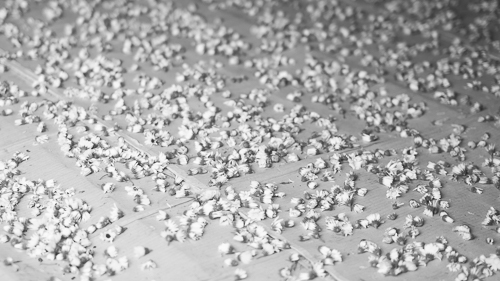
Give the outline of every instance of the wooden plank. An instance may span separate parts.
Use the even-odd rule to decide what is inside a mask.
[[[158,234],[162,224],[150,219],[158,210],[167,208],[168,196],[155,193],[153,206],[141,213],[129,213],[119,222],[130,227],[117,242],[128,256],[132,255],[130,244],[140,242],[154,250],[148,257],[161,262],[160,269],[145,274],[138,269],[137,260],[132,262],[132,269],[115,279],[132,280],[140,278],[159,279],[167,275],[172,278],[182,279],[187,270],[200,280],[225,280],[234,278],[229,270],[222,268],[222,260],[215,261],[216,246],[232,236],[229,227],[221,228],[212,223],[207,231],[207,236],[200,242],[164,246]],[[80,188],[83,196],[94,202],[103,202],[96,211],[98,216],[106,213],[112,203],[118,203],[130,212],[134,205],[122,190],[103,198],[98,187],[102,182],[97,175],[84,178],[79,175],[72,160],[63,158],[56,145],[42,145],[31,150],[32,140],[35,135],[33,126],[14,127],[12,123],[15,117],[2,117],[2,129],[13,134],[0,140],[0,146],[6,152],[29,147],[33,154],[44,161],[37,160],[37,166],[50,163],[55,165],[48,170],[33,168],[29,175],[42,177],[48,174],[56,176],[71,185],[91,185],[91,188]],[[497,190],[486,187],[483,195],[472,194],[461,184],[446,181],[443,192],[453,205],[450,214],[459,223],[474,225],[473,231],[477,238],[469,243],[465,243],[446,225],[436,217],[426,220],[425,230],[418,240],[431,241],[439,234],[445,233],[451,244],[474,256],[494,250],[482,241],[491,234],[491,229],[477,227],[489,207],[496,204]],[[364,238],[372,238],[379,243],[381,230],[356,230],[353,236],[345,238],[325,233],[322,240],[299,242],[297,237],[304,233],[297,219],[297,226],[273,237],[284,238],[291,243],[292,249],[301,253],[311,261],[321,259],[316,248],[323,244],[337,248],[345,254],[345,262],[327,269],[331,275],[339,280],[361,278],[367,280],[382,279],[381,275],[373,276],[374,269],[368,267],[366,256],[355,253],[357,243]],[[461,108],[445,106],[423,93],[410,94],[413,102],[426,102],[428,106],[427,114],[416,120],[409,120],[410,126],[422,132],[423,136],[438,139],[448,136],[452,131],[451,124],[463,124],[468,127],[467,134],[477,140],[482,133],[489,131],[494,141],[500,139],[498,130],[490,124],[485,123],[475,126],[478,115],[463,113]],[[289,197],[301,196],[306,188],[296,173],[299,168],[319,157],[327,158],[331,153],[310,157],[302,156],[303,160],[296,163],[282,163],[274,165],[272,169],[256,169],[257,173],[231,180],[229,184],[245,191],[251,180],[279,183],[292,179],[294,184],[279,186],[287,192],[285,199],[277,200],[285,211],[290,207]],[[374,175],[362,171],[358,174],[364,179],[358,184],[369,189],[370,199],[361,197],[359,203],[368,207],[365,214],[348,214],[354,220],[373,212],[391,213],[390,201],[385,198],[385,190]],[[254,280],[275,280],[278,276],[265,274],[287,265],[286,257],[291,251],[285,251],[279,254],[260,259],[246,267]],[[204,4],[201,10],[208,19],[218,15],[225,19],[228,26],[233,26],[244,34],[251,43],[260,43],[247,32],[255,20],[233,11],[208,11]],[[412,138],[402,139],[395,134],[381,133],[378,141],[340,152],[346,153],[364,149],[401,149],[412,145]],[[207,189],[208,175],[189,177],[186,172],[193,164],[185,166],[169,165],[170,171],[182,178],[198,192]],[[114,140],[122,135],[131,146],[150,155],[157,155],[164,148],[144,146],[142,135],[123,131],[113,133],[110,139]],[[443,263],[432,262],[428,267],[407,275],[408,280],[418,280],[423,277],[448,279],[455,278],[441,269]],[[340,132],[358,136],[359,131],[366,126],[364,122],[353,117],[345,119],[338,117],[336,122]],[[29,84],[36,80],[36,75],[30,71],[29,63],[7,62],[13,73]],[[401,227],[406,214],[420,214],[422,210],[413,210],[406,207],[399,211],[399,220],[386,222],[382,227]],[[386,87],[391,97],[410,91],[393,79],[387,79]],[[124,120],[105,121],[101,116],[111,109],[111,105],[98,104],[96,118],[108,127],[112,127],[116,121],[125,126]],[[282,102],[288,108],[295,104],[285,99],[285,94],[294,88],[288,87],[270,96],[270,103]],[[254,78],[245,83],[231,86],[237,94],[246,93],[257,85],[261,87]],[[454,164],[454,159],[446,155],[427,155],[423,149],[418,149],[424,156],[420,158],[423,165],[428,161],[446,160]],[[328,114],[328,107],[311,103],[307,94],[301,102],[310,110]],[[220,69],[221,73],[230,76],[235,73],[253,76],[252,71],[239,67]],[[286,53],[300,62],[295,68],[301,67],[304,49],[299,47]],[[363,70],[355,58],[343,58],[334,55],[333,60],[344,61],[356,70]],[[474,153],[468,152],[468,160],[479,164],[488,156],[485,152]],[[48,99],[66,98],[60,89],[50,89]],[[185,54],[191,64],[202,58],[191,50]],[[127,66],[132,63],[130,59],[118,52],[113,52],[108,55],[121,58]],[[166,85],[174,83],[175,77],[171,71],[165,75]],[[333,55],[313,51],[320,59],[331,60]],[[491,96],[481,95],[478,100],[487,104],[494,101]],[[324,215],[331,215],[350,211],[345,207],[341,207]],[[309,125],[300,137],[306,139],[315,128]],[[140,186],[151,186],[153,182],[146,179],[135,182]],[[151,67],[145,67],[142,71],[150,75],[158,75]],[[181,203],[171,211],[181,214],[185,203]],[[403,196],[404,201],[419,198],[415,193]],[[75,104],[87,107],[90,103],[84,100],[74,100]],[[431,122],[442,118],[442,126],[431,126]],[[261,222],[271,233],[270,220]],[[463,82],[454,82],[454,89],[461,89]],[[322,183],[320,188],[329,188],[332,183]],[[214,97],[214,102],[222,103],[225,99]],[[94,239],[101,250],[106,245]],[[343,176],[339,176],[336,182],[343,183]],[[61,28],[63,22],[56,23],[55,28]],[[131,97],[126,100],[131,103],[137,97]],[[494,112],[495,108],[488,107],[487,112]],[[383,245],[386,253],[391,247]],[[477,202],[470,202],[469,198],[478,199]],[[270,116],[278,116],[271,113],[264,113]],[[342,76],[335,76],[339,80],[343,80]],[[55,133],[51,128],[50,132],[53,137]],[[242,216],[248,210],[241,210]],[[173,123],[171,129],[179,124]],[[213,265],[220,264],[221,269]]]

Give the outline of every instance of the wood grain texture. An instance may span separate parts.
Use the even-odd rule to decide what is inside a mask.
[[[127,229],[114,243],[119,250],[119,255],[130,256],[130,269],[110,278],[114,280],[234,280],[233,268],[223,268],[223,258],[217,252],[218,245],[232,240],[233,230],[230,226],[219,226],[217,221],[211,221],[201,241],[169,244],[158,235],[164,225],[153,218],[159,210],[164,210],[172,216],[181,215],[193,200],[187,198],[175,199],[165,194],[152,192],[153,181],[149,179],[134,180],[134,185],[144,188],[153,202],[142,212],[133,212],[132,208],[136,205],[123,189],[128,183],[120,184],[115,192],[104,195],[99,186],[106,181],[100,174],[82,177],[73,160],[64,157],[55,142],[57,129],[55,125],[48,124],[49,143],[34,145],[36,134],[35,125],[13,126],[15,116],[0,116],[0,158],[6,159],[16,151],[28,151],[31,159],[20,167],[28,178],[55,178],[62,186],[75,188],[79,197],[91,203],[94,208],[90,223],[94,223],[102,216],[106,215],[115,203],[126,215],[116,223]],[[301,242],[298,237],[307,233],[300,226],[300,218],[296,219],[297,226],[278,234],[271,231],[271,220],[260,222],[272,236],[290,242],[291,249],[269,256],[260,258],[248,265],[243,266],[250,274],[250,280],[279,280],[278,270],[289,265],[288,258],[291,253],[300,252],[309,262],[321,259],[317,249],[322,244],[339,250],[343,253],[344,262],[326,268],[333,280],[381,280],[386,278],[368,265],[367,254],[357,254],[357,245],[362,238],[376,241],[386,253],[395,246],[381,244],[383,229],[390,227],[402,228],[406,215],[422,215],[422,209],[411,209],[406,206],[398,210],[399,219],[386,222],[377,230],[372,228],[355,230],[353,236],[341,237],[325,230],[321,239]],[[446,224],[437,216],[425,219],[425,224],[417,241],[433,242],[438,235],[445,235],[452,246],[471,258],[495,252],[495,247],[485,243],[485,237],[498,237],[491,228],[479,225],[490,206],[498,206],[498,191],[490,185],[485,185],[483,194],[473,194],[461,183],[450,181],[443,177],[444,187],[442,193],[452,206],[449,213],[456,221],[453,225]],[[463,108],[444,105],[435,100],[430,93],[413,92],[389,76],[384,84],[390,98],[407,92],[413,103],[426,103],[426,113],[420,118],[408,120],[409,126],[419,131],[424,137],[438,139],[449,136],[453,131],[452,123],[466,126],[464,137],[477,140],[488,131],[494,144],[500,140],[500,131],[492,123],[477,123],[477,116],[496,112],[499,100],[488,94],[464,90],[464,82],[457,78],[452,84],[454,88],[487,106],[486,110],[474,115]],[[256,172],[231,180],[228,184],[239,190],[247,190],[252,180],[268,183],[276,183],[287,196],[276,200],[283,211],[279,217],[288,217],[284,212],[291,207],[290,198],[302,196],[307,188],[298,175],[298,169],[320,157],[326,160],[333,153],[324,153],[313,157],[304,156],[296,163],[278,163],[267,169],[255,168]],[[19,271],[0,264],[0,271],[10,280],[48,280],[51,276],[70,281],[75,275],[61,275],[59,263],[32,259],[7,244],[0,247],[0,259],[11,257],[18,262]],[[345,212],[352,222],[371,213],[379,213],[384,216],[392,212],[391,201],[385,198],[386,188],[379,183],[376,176],[365,171],[355,171],[362,180],[357,182],[357,186],[369,189],[367,197],[356,198],[356,202],[367,207],[365,213],[357,214],[342,206],[323,214],[319,224],[324,228],[324,217]],[[204,3],[199,3],[199,11],[207,19],[220,17],[254,44],[260,43],[249,31],[255,20],[234,9],[210,11]],[[325,106],[311,102],[311,94],[305,94],[300,103],[312,111],[334,115],[339,132],[360,137],[359,133],[367,124],[350,113],[344,118]],[[29,91],[31,85],[37,78],[33,71],[35,63],[23,60],[2,62],[11,70],[1,75],[2,79],[12,81]],[[413,145],[412,138],[401,138],[394,133],[379,133],[377,142],[361,143],[357,147],[340,151],[346,153],[362,150],[399,150]],[[397,280],[453,280],[456,276],[445,269],[445,262],[434,261],[415,272],[401,275]],[[182,178],[197,192],[208,189],[209,175],[188,176],[187,171],[193,164],[183,166],[172,164],[167,169],[175,175]],[[166,149],[144,146],[143,136],[125,131],[111,133],[108,141],[115,142],[122,136],[133,148],[154,156]],[[320,60],[342,62],[357,70],[373,70],[360,65],[358,58],[312,51]],[[95,104],[98,112],[94,117],[110,129],[115,124],[126,125],[125,120],[106,121],[101,117],[113,108],[108,104]],[[429,161],[445,160],[454,164],[457,160],[446,154],[429,155],[425,149],[419,148],[419,160],[423,166]],[[473,226],[474,241],[462,241],[451,228],[459,223]],[[141,70],[146,74],[161,77],[167,86],[175,83],[175,73],[179,67],[166,73],[160,73],[145,65]],[[273,93],[269,98],[269,104],[283,103],[288,109],[296,104],[286,99],[286,94],[294,89],[290,87]],[[241,84],[227,86],[236,94],[248,93],[253,88],[264,88],[254,78]],[[61,89],[50,88],[46,96],[26,98],[31,101],[68,99]],[[95,256],[95,263],[104,262],[103,250],[108,246],[97,237],[105,228],[91,235],[93,245],[100,250]],[[230,66],[219,70],[221,74],[231,76],[235,74],[253,76],[253,71],[239,66]],[[467,153],[467,161],[480,165],[488,155],[483,149]],[[305,51],[302,45],[285,53],[298,61],[297,68],[302,66]],[[152,249],[151,253],[139,259],[133,258],[133,245]],[[188,63],[192,64],[204,57],[195,53],[189,44],[185,56]],[[140,271],[140,264],[148,259],[154,260],[160,267],[151,271]],[[118,51],[113,51],[106,56],[120,58],[127,67],[133,63],[132,59]],[[53,30],[61,30],[63,25],[72,19],[66,16],[53,24]],[[407,204],[410,199],[419,199],[419,194],[409,192],[400,199]],[[335,180],[340,185],[350,168],[345,164],[341,173]],[[88,100],[72,99],[75,104],[87,108],[92,104]],[[319,128],[311,124],[300,136],[305,137]],[[371,11],[371,6],[355,1],[355,5]],[[8,51],[12,49],[7,42],[1,42],[0,47]],[[329,189],[333,183],[321,183],[319,189]],[[219,96],[213,96],[214,102],[220,104],[225,100]],[[136,97],[127,97],[125,102],[132,103]],[[133,74],[126,74],[127,82],[133,79]],[[267,117],[277,116],[272,112],[264,112]],[[240,209],[241,216],[245,216],[248,210]],[[390,158],[381,160],[380,165],[385,165]],[[203,105],[198,101],[193,101],[194,107]],[[75,82],[69,82],[64,86],[76,86]],[[341,86],[343,77],[336,76]],[[437,120],[441,121],[439,126],[432,123]],[[182,1],[175,1],[180,5],[187,5]],[[223,111],[229,109],[222,104]],[[172,123],[172,129],[179,124]],[[137,87],[131,83],[127,87]],[[222,150],[232,150],[226,146]],[[281,184],[290,180],[291,184]]]

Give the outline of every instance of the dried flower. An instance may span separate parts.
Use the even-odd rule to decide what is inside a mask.
[[[110,193],[110,192],[114,191],[115,187],[116,186],[112,183],[108,183],[110,182],[103,184],[102,187],[104,193]]]
[[[236,259],[230,258],[228,258],[224,260],[224,265],[228,267],[230,266],[233,267],[238,265],[239,263]]]
[[[457,227],[453,228],[453,231],[458,233],[462,239],[467,240],[471,240],[473,237],[471,233],[471,230],[469,226],[465,225],[461,225],[459,226],[455,226]]]
[[[342,257],[341,253],[337,250],[335,249],[331,249],[323,245],[318,248],[318,251],[322,254],[323,260],[322,259],[323,264],[328,265],[332,265],[336,263],[336,262],[340,262],[342,261]]]
[[[158,221],[167,220],[169,217],[167,213],[165,211],[159,210],[157,216],[156,214],[156,218]]]
[[[359,244],[358,247],[358,253],[361,253],[368,252],[378,256],[379,255],[381,254],[381,250],[377,244],[371,241],[364,239],[362,239]]]
[[[376,214],[371,214],[367,216],[366,220],[368,221],[369,225],[374,226],[372,227],[377,228],[384,222],[380,220],[382,219],[381,218],[379,213],[374,213]]]
[[[418,208],[422,205],[416,201],[417,200],[411,199],[409,202],[410,207],[414,208]]]
[[[247,272],[244,270],[239,268],[237,269],[236,269],[234,273],[235,275],[235,279],[238,280],[242,280],[247,278],[248,276]]]
[[[218,250],[222,255],[225,255],[233,253],[234,249],[230,244],[226,242],[219,245]]]
[[[387,215],[387,219],[391,220],[395,220],[398,216],[396,213],[392,213]]]
[[[123,217],[124,215],[123,211],[119,210],[116,204],[114,204],[112,210],[111,210],[109,218],[110,222],[115,222],[119,219]]]
[[[112,245],[107,248],[105,252],[106,254],[107,255],[112,258],[116,258],[118,254],[118,251],[116,247]]]
[[[365,207],[362,205],[358,204],[354,204],[353,209],[354,212],[359,213],[363,212]]]
[[[117,233],[114,229],[108,229],[107,231],[100,234],[100,239],[106,242],[110,242],[110,243],[114,241],[114,240],[118,234]]]
[[[141,270],[148,270],[157,268],[157,264],[153,261],[151,260],[149,260],[147,261],[140,266]]]
[[[135,247],[134,248],[134,255],[137,259],[138,258],[145,256],[148,252],[148,249],[142,246],[137,246]]]

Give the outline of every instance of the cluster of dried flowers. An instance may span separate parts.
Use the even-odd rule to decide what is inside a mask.
[[[183,9],[170,2],[86,1],[51,1],[41,10],[45,20],[29,19],[30,31],[15,23],[30,11],[28,1],[11,0],[0,11],[0,34],[16,49],[1,56],[8,59],[27,58],[39,64],[31,74],[24,74],[32,85],[29,93],[4,80],[0,85],[0,116],[7,118],[17,110],[16,126],[37,124],[35,141],[38,146],[56,139],[64,155],[73,159],[83,176],[101,175],[107,179],[99,188],[110,196],[122,189],[135,200],[134,212],[146,211],[156,197],[150,190],[181,198],[192,196],[194,200],[183,215],[171,218],[162,210],[155,216],[166,223],[160,234],[168,243],[201,239],[211,219],[235,228],[235,239],[251,249],[239,251],[230,243],[219,245],[219,252],[227,257],[223,264],[233,267],[289,248],[291,241],[278,240],[273,233],[288,235],[286,229],[299,224],[307,233],[294,238],[309,244],[321,239],[322,228],[344,236],[358,235],[353,229],[374,228],[398,219],[398,211],[408,211],[401,229],[389,226],[381,236],[383,243],[400,245],[383,257],[381,248],[366,239],[360,243],[360,251],[374,254],[370,261],[381,273],[397,275],[417,269],[431,260],[447,257],[450,270],[459,272],[458,281],[487,278],[499,269],[497,253],[476,258],[468,268],[464,257],[456,253],[442,237],[436,243],[407,242],[425,231],[423,218],[415,214],[419,208],[429,221],[437,214],[446,223],[455,224],[447,194],[454,184],[446,183],[444,175],[455,181],[463,181],[472,193],[482,194],[486,183],[500,187],[500,154],[495,148],[495,138],[485,131],[480,140],[465,136],[470,126],[454,124],[438,137],[428,137],[426,127],[413,120],[427,118],[437,108],[415,92],[426,93],[442,104],[478,116],[476,121],[498,124],[500,117],[472,94],[480,91],[500,97],[499,85],[487,86],[486,75],[498,84],[498,64],[482,49],[458,40],[443,40],[440,34],[466,25],[452,11],[454,1],[438,4],[433,1],[399,3],[395,1],[372,1],[366,4],[383,7],[369,12],[347,1],[283,2],[298,13],[289,13],[270,1],[202,1],[201,6],[215,11],[235,8],[254,22],[248,38],[219,19],[211,22],[204,18],[198,4],[190,3]],[[22,249],[29,245],[29,254],[67,262],[66,272],[80,272],[85,279],[121,272],[130,266],[127,256],[119,257],[114,245],[106,249],[106,265],[93,265],[89,235],[99,230],[99,238],[112,243],[125,229],[115,223],[125,214],[117,207],[84,230],[78,228],[78,223],[89,219],[91,207],[73,196],[74,191],[61,191],[54,181],[30,181],[20,177],[16,166],[27,158],[17,153],[11,160],[0,163],[4,176],[2,184],[2,217],[7,233],[0,239]],[[246,190],[230,186],[232,179],[305,159],[298,176],[306,192],[286,200],[288,181],[280,184],[252,181]],[[308,272],[296,273],[298,262],[305,258],[295,254],[290,258],[292,265],[279,271],[284,279],[308,280],[328,275],[323,267],[342,261],[341,252],[322,245],[320,262],[311,261]],[[360,187],[371,174],[377,175],[395,212],[386,215],[360,203],[370,188]],[[498,50],[498,41],[490,33],[493,19],[470,22],[463,31],[472,41],[487,41]],[[29,206],[38,219],[17,218],[14,209],[19,199],[32,191]],[[414,141],[408,148],[370,149],[379,140],[389,141],[392,136]],[[178,164],[188,175],[202,179],[208,187],[202,192],[168,169]],[[465,240],[472,240],[475,226],[462,223],[449,228]],[[51,29],[66,12],[76,13],[75,21],[64,25],[62,34]],[[498,210],[489,209],[483,225],[498,225]],[[471,4],[469,8],[479,15],[498,6]],[[0,72],[19,71],[19,65],[1,61]],[[472,163],[481,152],[475,148],[485,148],[483,168]],[[287,52],[305,48],[305,58],[296,59]],[[410,35],[421,36],[419,42],[393,42]],[[235,279],[245,279],[250,275],[242,268],[235,269]],[[153,180],[151,188],[131,182],[145,178]],[[56,101],[49,97],[64,87],[61,96],[69,101]],[[19,241],[29,230],[35,232],[26,245]],[[159,265],[149,259],[140,268],[153,269]],[[425,169],[418,160],[423,154],[431,159]],[[399,20],[398,14],[416,15],[415,20]],[[176,85],[164,79],[174,69]],[[457,91],[456,78],[464,79],[464,90]],[[136,248],[136,258],[147,254],[146,248]],[[345,121],[346,115],[358,117],[356,121]],[[48,235],[57,227],[60,235]],[[445,127],[439,119],[431,124]],[[325,53],[335,55],[336,59],[326,58]],[[420,57],[433,53],[427,61]],[[49,193],[49,203],[41,201]],[[131,63],[121,55],[132,56]]]

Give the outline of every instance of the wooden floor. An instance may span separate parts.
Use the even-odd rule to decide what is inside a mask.
[[[105,31],[83,37],[85,23],[75,29],[76,44],[69,51],[69,57],[60,63],[70,76],[60,87],[48,86],[46,93],[34,84],[41,78],[36,66],[43,66],[47,59],[1,59],[0,64],[7,68],[0,78],[28,93],[15,104],[0,107],[0,142],[0,159],[5,162],[19,151],[30,157],[19,165],[20,174],[14,177],[45,181],[52,179],[64,189],[73,187],[75,195],[93,207],[89,219],[78,224],[81,229],[87,230],[109,214],[115,206],[125,214],[120,219],[88,235],[93,258],[90,270],[82,266],[68,267],[68,259],[52,260],[45,255],[30,257],[26,248],[32,231],[24,231],[16,243],[0,243],[1,280],[78,280],[87,276],[100,280],[235,280],[235,269],[245,269],[249,280],[303,280],[323,258],[318,249],[323,245],[340,251],[343,261],[324,266],[327,280],[379,280],[390,278],[401,280],[454,280],[462,272],[468,272],[473,268],[490,268],[492,276],[479,279],[496,280],[499,275],[490,267],[473,262],[476,257],[498,254],[500,220],[489,225],[482,224],[491,206],[500,209],[499,192],[494,183],[498,170],[498,153],[487,151],[484,147],[470,148],[467,143],[485,141],[485,146],[498,144],[500,137],[499,125],[500,95],[467,86],[477,80],[489,89],[500,82],[496,49],[488,48],[477,58],[471,53],[488,42],[472,42],[455,27],[450,30],[428,21],[431,30],[437,29],[438,41],[422,33],[404,34],[402,28],[377,27],[369,15],[382,18],[396,26],[398,17],[416,25],[424,20],[404,7],[391,12],[391,4],[399,1],[333,1],[321,9],[319,1],[265,1],[255,14],[237,4],[255,1],[175,1],[171,18],[177,13],[181,34],[176,34],[172,19],[167,20],[169,31],[147,31],[150,14],[135,16],[132,8],[129,16],[119,15],[128,25],[107,42]],[[188,175],[196,167],[195,142],[204,139],[200,134],[185,142],[189,159],[186,165],[178,164],[180,144],[165,146],[147,145],[145,135],[127,130],[131,118],[159,114],[153,107],[136,110],[148,95],[137,93],[140,88],[158,97],[174,84],[181,85],[200,85],[201,89],[215,90],[211,95],[189,95],[187,102],[192,113],[209,111],[201,96],[207,97],[222,112],[214,120],[214,128],[202,127],[212,142],[220,141],[221,147],[207,150],[221,153],[221,159],[242,148],[241,137],[247,129],[239,125],[248,124],[258,134],[264,120],[274,120],[283,126],[293,122],[292,108],[303,104],[305,110],[297,114],[309,117],[313,112],[334,123],[326,126],[307,118],[295,124],[301,131],[293,134],[296,141],[305,143],[301,150],[288,149],[301,159],[296,162],[283,159],[267,168],[251,163],[252,172],[231,178],[221,186],[210,184],[215,163],[201,166],[208,173]],[[275,252],[267,253],[259,243],[242,243],[233,238],[244,229],[201,214],[208,223],[200,240],[168,241],[161,235],[166,223],[156,218],[162,210],[177,223],[196,207],[201,197],[220,191],[219,206],[229,202],[228,186],[241,193],[249,191],[254,181],[264,184],[274,184],[284,196],[273,198],[273,204],[279,204],[278,218],[295,221],[295,226],[276,232],[274,218],[254,219],[254,210],[269,209],[270,204],[257,200],[258,208],[239,207],[231,215],[266,230],[268,243],[284,242],[287,246],[275,246]],[[113,165],[102,161],[99,171],[84,175],[75,158],[66,157],[59,142],[62,124],[66,124],[75,141],[90,133],[100,136],[112,147],[126,143],[130,149],[155,162],[159,153],[178,153],[166,166],[167,192],[156,191],[153,175],[137,177],[122,162],[114,165],[131,179],[122,182],[106,175],[105,168]],[[452,248],[469,260],[456,272],[450,272],[446,255],[418,267],[416,271],[388,277],[369,264],[369,253],[359,253],[358,244],[364,239],[375,242],[385,255],[402,245],[383,243],[385,229],[396,228],[402,233],[408,214],[425,219],[419,235],[406,241],[407,246],[414,242],[433,243],[440,236],[444,236]],[[128,107],[123,114],[110,115],[110,111],[119,110],[113,98],[108,102],[68,94],[68,88],[83,89],[78,83],[76,71],[67,64],[87,45],[99,39],[113,48],[105,53],[94,47],[88,47],[90,60],[102,55],[110,59],[119,59],[124,70],[138,63],[140,69],[123,73],[123,89],[134,90],[122,99]],[[352,203],[364,206],[364,212],[354,212],[353,205],[343,206],[337,201],[332,210],[311,209],[320,214],[318,238],[301,223],[306,215],[291,218],[289,210],[295,208],[294,198],[304,198],[337,185],[343,187],[354,176],[356,190],[367,188],[366,196],[355,196]],[[402,64],[421,65],[424,60],[433,65],[447,57],[452,61],[466,61],[465,56],[473,58],[470,68],[485,74],[475,79],[444,73],[451,85],[447,90],[442,85],[432,90],[410,89],[407,82],[413,78],[398,79],[396,75],[410,72]],[[323,42],[311,39],[284,50],[259,51],[266,40],[257,37],[256,24],[266,25],[265,19],[279,26],[279,20],[294,19],[299,10],[304,18],[297,33],[323,30],[318,24],[331,25],[331,35]],[[322,74],[325,94],[333,103],[327,104],[312,101],[322,95],[317,88],[308,92],[306,85],[272,85],[255,75],[259,58],[275,59],[279,56],[293,64],[276,66],[263,66],[272,80],[274,71],[283,71],[299,78],[311,64],[340,66],[356,75],[344,75],[338,70]],[[197,53],[194,36],[184,35],[190,29],[208,41],[220,25],[230,28],[252,47],[241,55],[243,62],[254,58],[255,66],[230,65],[228,57]],[[124,39],[120,34],[140,39],[140,21],[147,40],[165,33],[167,41],[152,48],[182,46],[181,59],[167,58],[170,63],[167,71],[155,69],[150,61],[134,62],[135,46],[130,55],[122,52]],[[422,175],[404,183],[410,189],[395,200],[386,198],[388,189],[380,180],[388,163],[404,159],[403,150],[415,146],[417,164],[411,168]],[[28,18],[44,20],[43,9],[49,1],[30,3],[30,9],[20,18],[8,17],[0,34],[0,47],[5,55],[37,48],[26,44],[15,46],[6,36],[5,26],[10,22],[33,39],[34,24]],[[440,201],[449,202],[447,213],[455,222],[446,223],[438,212],[432,216],[424,215],[425,206],[411,208],[410,200],[420,201],[422,194],[415,190],[420,184],[430,191],[432,178],[442,183]],[[312,191],[298,171],[319,159],[325,160],[331,172],[331,155],[343,155],[352,159],[341,161],[341,170],[328,181],[314,180],[319,185]],[[354,229],[352,235],[344,236],[327,229],[325,218],[345,213],[352,224],[373,214],[380,214],[382,223],[379,227]],[[235,118],[225,129],[221,117],[238,110],[244,117],[244,104],[259,108],[259,97],[252,99],[247,97],[254,89],[260,89],[266,99],[261,112],[249,113],[249,120],[238,123]],[[64,35],[65,26],[79,21],[75,0],[65,9],[62,17],[54,20],[43,30],[53,30],[53,40]],[[225,86],[216,90],[208,81],[178,81],[175,76],[184,69],[194,69],[210,77],[212,70],[225,79]],[[328,129],[346,143],[335,151],[327,151],[324,144],[317,155],[308,154],[318,133]],[[162,15],[159,5],[151,1],[115,1],[116,7],[107,8],[104,1],[96,6],[95,13],[112,15],[121,6],[146,6]],[[462,175],[453,181],[452,168],[462,163],[477,165],[482,181],[467,185]],[[13,192],[3,169],[0,206],[5,234],[14,239],[4,214]],[[128,269],[111,274],[105,252],[112,244],[118,249],[118,257],[127,256]],[[37,131],[38,123],[15,125],[32,102],[40,107],[29,114],[39,116],[47,127],[43,133]],[[27,191],[14,209],[18,218],[33,218],[32,208],[26,208],[34,193]],[[462,137],[460,144],[451,146],[450,150],[463,148],[464,160],[442,149],[452,134]],[[154,89],[146,89],[134,79],[140,74],[161,79],[163,83]],[[376,67],[363,63],[362,57],[369,54],[375,58],[393,59],[396,65]],[[59,106],[59,118],[48,119],[44,111],[46,106],[59,101],[71,102],[72,106]],[[134,186],[142,189],[151,202],[141,206],[126,189]],[[461,36],[466,55],[454,57],[449,53],[456,36]],[[103,241],[100,236],[119,225],[125,229],[112,243]],[[162,128],[176,139],[181,139],[179,118]],[[369,114],[381,114],[386,123],[374,128],[364,118]],[[465,225],[470,227],[474,239],[464,241],[454,228]],[[234,147],[218,133],[229,129],[239,133]],[[70,108],[84,108],[91,117],[72,122],[75,111]],[[418,136],[440,148],[439,153],[431,153],[432,148],[418,146]],[[386,74],[376,75],[380,81],[367,82],[362,73],[374,74],[385,68]],[[415,46],[439,41],[439,47],[419,52]],[[230,243],[235,250],[225,256],[218,250],[222,243]],[[266,136],[263,143],[253,138],[250,145],[254,151],[270,141]],[[443,173],[430,169],[430,163],[446,162]],[[94,87],[110,97],[116,91],[111,86]],[[134,247],[146,247],[149,251],[145,256],[135,257]],[[111,182],[117,187],[112,192],[103,193],[102,185]],[[489,61],[495,71],[488,73],[478,60]],[[140,269],[147,260],[154,261],[158,268]],[[288,36],[294,37],[290,24],[281,26]],[[290,276],[280,276],[280,269],[292,268]],[[226,266],[225,259],[239,260],[237,266]],[[365,141],[361,133],[372,131],[373,139]],[[180,197],[182,187],[190,186],[190,194]],[[336,46],[334,51],[321,50],[321,44]],[[352,7],[354,16],[342,21],[340,14],[349,14]],[[457,96],[439,97],[436,93],[454,92]],[[279,37],[270,35],[267,43],[280,42]],[[417,78],[431,74],[433,70],[423,69]],[[296,264],[289,258],[297,253],[302,257]],[[482,166],[486,159],[495,159],[489,168]],[[376,95],[360,94],[365,86]],[[276,103],[284,106],[284,113],[275,110]],[[366,158],[376,154],[374,163],[366,163]],[[101,24],[111,30],[113,24],[104,20]],[[311,10],[324,12],[318,20]],[[223,62],[224,67],[214,68],[215,61]],[[380,175],[369,171],[380,166]],[[274,137],[283,138],[283,133],[272,132]],[[394,221],[386,217],[393,213],[398,215]],[[179,99],[172,98],[172,104],[183,104]],[[343,53],[355,49],[364,54]],[[354,167],[356,161],[365,161],[361,167]],[[395,202],[405,204],[396,209],[392,208]],[[108,128],[106,133],[99,129],[99,124]],[[366,43],[357,49],[356,40]],[[226,89],[233,94],[229,97],[223,96]],[[480,110],[473,110],[475,103],[481,104]],[[399,124],[387,124],[391,117]],[[337,89],[327,83],[337,81]],[[482,193],[474,193],[470,189],[482,189]],[[301,92],[295,100],[289,96]],[[190,12],[194,2],[198,9]],[[104,268],[102,276],[95,273]],[[45,134],[49,141],[40,140]],[[370,37],[374,44],[366,44]]]

